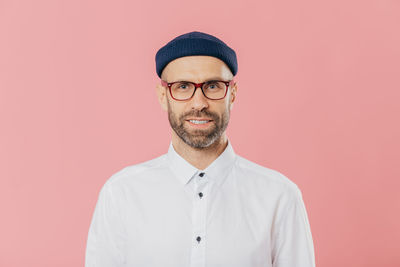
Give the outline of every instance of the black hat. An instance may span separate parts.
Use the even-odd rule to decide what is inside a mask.
[[[161,78],[161,74],[166,65],[171,61],[177,58],[184,57],[184,56],[201,55],[212,56],[220,59],[226,63],[235,77],[238,69],[236,54],[234,50],[227,46],[224,42],[212,35],[202,32],[194,31],[178,36],[157,51],[155,58],[157,75]]]

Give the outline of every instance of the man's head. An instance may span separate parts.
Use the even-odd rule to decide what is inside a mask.
[[[173,138],[176,137],[180,139],[189,146],[200,149],[209,147],[216,143],[224,137],[237,91],[237,87],[236,83],[231,83],[227,90],[225,98],[217,100],[211,100],[204,96],[201,88],[196,88],[195,92],[192,98],[184,101],[178,101],[172,98],[168,87],[157,83],[157,91],[158,99],[163,109],[168,112],[168,117],[172,130]],[[177,81],[187,81],[196,83],[200,83],[212,80],[231,81],[237,69],[236,57],[234,63],[229,66],[223,57],[219,57],[207,55],[191,55],[191,52],[186,55],[176,57],[169,61],[162,68],[159,73],[160,78],[167,83],[171,83]],[[210,122],[203,124],[190,123],[190,119],[205,120],[211,120]]]

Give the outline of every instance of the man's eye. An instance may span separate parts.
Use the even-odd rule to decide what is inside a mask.
[[[206,88],[209,89],[219,89],[223,87],[222,83],[218,82],[209,82],[206,84]]]
[[[191,87],[190,83],[186,82],[181,82],[176,84],[176,88],[181,89],[187,89]]]

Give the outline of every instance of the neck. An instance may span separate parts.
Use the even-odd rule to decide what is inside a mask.
[[[204,170],[206,168],[224,151],[228,143],[227,137],[225,133],[215,142],[210,146],[206,148],[202,148],[200,149],[191,147],[184,142],[178,137],[174,131],[172,131],[172,143],[175,150],[178,154],[195,167],[200,170]]]

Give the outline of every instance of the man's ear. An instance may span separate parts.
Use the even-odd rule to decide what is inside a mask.
[[[156,86],[156,92],[158,100],[163,110],[168,111],[167,102],[166,88],[161,85],[162,84],[157,83]]]
[[[233,106],[233,102],[235,101],[237,92],[237,82],[234,82],[234,85],[232,86],[230,94],[231,94],[230,106],[230,110],[232,110]]]

